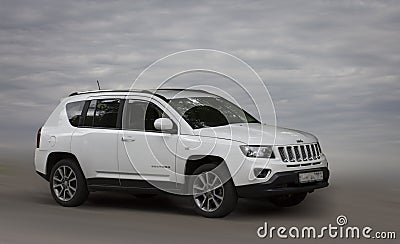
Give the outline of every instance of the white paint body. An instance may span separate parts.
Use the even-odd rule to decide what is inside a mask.
[[[74,154],[81,167],[86,178],[99,178],[145,180],[163,181],[183,184],[185,180],[184,173],[188,157],[199,155],[211,155],[223,158],[229,170],[235,186],[240,186],[265,182],[278,172],[327,167],[328,163],[324,154],[320,153],[320,158],[307,161],[310,165],[302,166],[297,162],[283,162],[277,148],[281,146],[310,144],[319,142],[316,137],[305,132],[260,124],[239,124],[194,130],[168,103],[161,98],[147,93],[135,92],[110,92],[88,93],[72,96],[62,100],[42,128],[40,147],[35,150],[35,163],[36,171],[46,175],[46,165],[49,154],[53,152],[64,152]],[[177,127],[177,133],[133,131],[127,131],[120,129],[104,129],[82,128],[73,127],[68,120],[66,110],[66,104],[76,101],[81,101],[105,98],[137,99],[153,102],[166,113]],[[273,145],[275,159],[246,157],[240,149],[240,145]],[[254,168],[265,168],[272,171],[264,178],[257,178],[254,174]]]

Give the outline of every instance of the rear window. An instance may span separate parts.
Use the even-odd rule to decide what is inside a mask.
[[[68,119],[71,125],[78,128],[80,120],[82,116],[82,111],[84,107],[85,101],[79,101],[75,102],[67,103],[66,108]]]

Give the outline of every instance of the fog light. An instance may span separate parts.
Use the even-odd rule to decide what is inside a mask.
[[[257,168],[255,169],[254,170],[254,175],[258,178],[264,178],[268,175],[271,170],[269,169],[265,169]]]

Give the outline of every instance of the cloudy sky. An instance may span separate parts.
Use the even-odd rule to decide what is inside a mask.
[[[371,165],[380,162],[389,170],[398,165],[400,138],[400,5],[397,1],[180,1],[67,1],[42,0],[36,1],[0,0],[0,151],[2,155],[22,149],[28,152],[33,150],[35,133],[61,98],[74,91],[96,89],[96,79],[101,80],[103,88],[128,88],[140,72],[155,60],[175,52],[195,48],[203,48],[220,50],[237,56],[254,68],[268,87],[276,107],[279,125],[310,131],[319,137],[332,164],[342,165],[350,168],[360,164]]]

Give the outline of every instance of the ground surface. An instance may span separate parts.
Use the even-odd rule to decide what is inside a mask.
[[[311,226],[320,227],[336,222],[336,217],[342,214],[346,215],[351,226],[371,226],[376,230],[397,231],[397,238],[400,238],[400,195],[399,184],[384,182],[373,182],[367,177],[361,180],[349,177],[344,180],[333,179],[329,188],[317,191],[309,196],[301,206],[288,209],[278,209],[263,201],[240,199],[236,211],[224,219],[207,219],[196,215],[191,209],[186,198],[161,195],[153,199],[137,199],[129,195],[112,193],[92,193],[85,205],[75,208],[65,208],[57,205],[50,196],[48,184],[34,173],[32,162],[0,162],[0,243],[206,243],[247,243],[245,242],[271,243],[270,239],[259,239],[256,234],[257,228],[267,221],[270,226]],[[275,237],[274,242],[299,243],[299,240],[280,240]],[[326,243],[339,243],[345,240],[327,239]],[[378,243],[395,243],[394,239],[375,242]],[[352,240],[358,243],[365,243],[365,240]],[[303,240],[300,242],[311,243],[317,241]]]

